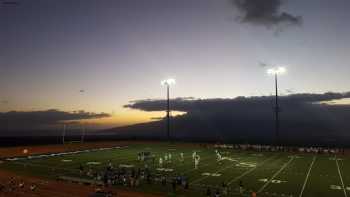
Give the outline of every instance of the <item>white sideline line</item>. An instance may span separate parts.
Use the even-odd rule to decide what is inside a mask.
[[[290,160],[283,165],[270,179],[270,180],[263,185],[258,191],[258,193],[262,192],[265,188],[278,174],[284,170],[284,167],[285,169],[294,158],[293,156],[291,159],[290,157]]]
[[[347,192],[346,192],[343,180],[339,166],[338,161],[336,156],[335,155],[335,159],[338,171],[342,186],[344,194],[345,197],[347,197]]]
[[[314,156],[309,168],[308,172],[305,179],[302,189],[300,193],[299,197],[302,197],[303,193],[307,183],[311,170],[316,159],[316,156]]]
[[[248,170],[243,173],[239,176],[229,181],[228,184],[229,185],[236,181],[237,180],[245,176],[253,171],[258,167],[262,165],[268,161],[269,160],[279,155],[274,155],[262,161],[259,165],[259,162],[258,165],[255,166],[255,167]]]

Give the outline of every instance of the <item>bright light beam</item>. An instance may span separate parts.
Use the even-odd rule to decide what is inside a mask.
[[[278,74],[282,74],[286,73],[287,69],[286,71],[286,68],[282,67],[278,67],[274,68],[271,68],[267,70],[267,73],[273,75]]]
[[[278,99],[278,75],[282,74],[286,72],[286,69],[283,67],[277,67],[275,68],[271,68],[267,70],[267,73],[270,75],[274,75],[275,81],[275,133],[276,137],[275,142],[276,140],[275,145],[278,146],[279,144],[280,139],[279,134],[279,111],[280,111]]]
[[[175,79],[171,78],[164,80],[160,83],[164,86],[166,86],[167,90],[167,108],[166,112],[167,122],[167,137],[169,142],[171,141],[170,136],[170,93],[169,95],[170,90],[169,90],[171,85],[175,84]]]
[[[164,80],[161,81],[161,85],[168,86],[176,84],[176,83],[175,79],[171,78]]]

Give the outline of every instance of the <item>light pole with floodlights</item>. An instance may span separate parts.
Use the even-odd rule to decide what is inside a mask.
[[[164,80],[160,83],[164,86],[166,86],[167,90],[167,106],[166,110],[167,124],[167,138],[169,142],[170,140],[170,96],[169,89],[170,91],[170,86],[175,84],[175,79],[170,78],[168,79]]]
[[[279,112],[280,112],[278,96],[278,75],[286,72],[286,69],[283,67],[275,67],[277,68],[272,68],[267,70],[267,73],[271,75],[274,75],[275,81],[275,110],[274,108],[275,114],[275,141],[276,145],[279,145],[279,129],[280,125],[279,120]]]

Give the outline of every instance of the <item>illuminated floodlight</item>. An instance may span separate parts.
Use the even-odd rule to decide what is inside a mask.
[[[171,78],[161,81],[161,84],[165,86],[175,85],[174,84],[176,83],[175,79]]]
[[[275,68],[271,68],[267,70],[267,73],[271,75],[274,75],[275,81],[275,117],[275,136],[276,144],[274,145],[278,146],[279,144],[279,111],[280,111],[278,99],[278,75],[283,74],[286,72],[286,68],[282,67],[277,67]]]
[[[176,84],[175,79],[171,78],[169,78],[160,82],[164,86],[166,86],[167,93],[167,97],[165,98],[167,98],[166,103],[167,103],[166,108],[166,115],[167,119],[166,117],[167,123],[167,138],[169,142],[171,141],[170,134],[170,110],[171,112],[170,107],[170,86]]]
[[[267,73],[273,75],[278,74],[282,74],[286,72],[286,68],[282,67],[279,67],[275,68],[271,68],[267,70]]]

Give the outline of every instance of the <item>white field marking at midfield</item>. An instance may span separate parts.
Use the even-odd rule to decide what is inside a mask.
[[[245,176],[253,171],[258,167],[262,165],[273,158],[279,155],[274,155],[264,160],[260,163],[258,163],[255,167],[250,169],[246,171],[242,174],[240,176],[236,177],[228,182],[228,186],[229,185],[241,178]]]
[[[270,184],[272,180],[277,176],[278,176],[278,174],[284,170],[294,159],[294,157],[290,158],[288,162],[287,162],[273,175],[268,182],[265,183],[258,191],[258,193],[262,192],[266,187],[268,184],[269,186],[269,182]]]
[[[213,157],[211,154],[210,156],[206,156],[205,159],[202,160],[201,158],[202,161],[212,159]],[[211,164],[208,163],[206,164],[200,165],[200,167],[213,165],[217,163],[209,163]],[[196,170],[198,169],[193,169],[195,168],[191,169],[183,172],[186,173],[188,173]]]
[[[303,185],[301,191],[299,195],[299,197],[302,197],[303,193],[307,183],[309,176],[313,166],[316,159],[316,156],[314,156],[312,161],[311,163],[308,171]]]
[[[335,158],[336,164],[338,171],[341,182],[344,194],[345,197],[347,197],[347,193],[345,188],[343,180],[339,166],[338,161],[338,159],[336,157],[335,155]]]

